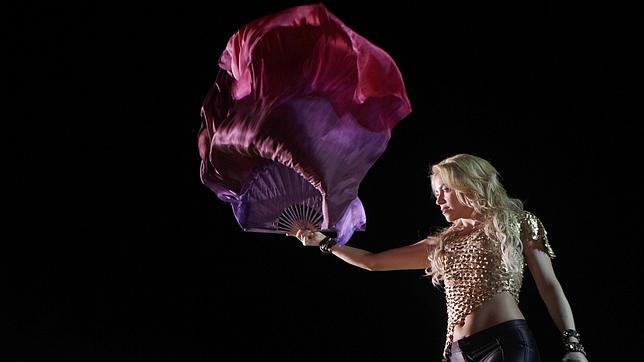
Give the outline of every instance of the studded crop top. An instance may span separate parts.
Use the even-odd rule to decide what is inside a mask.
[[[443,358],[447,360],[455,326],[464,324],[466,316],[499,293],[504,292],[510,293],[518,303],[523,276],[523,264],[518,272],[512,272],[502,262],[500,245],[498,241],[489,238],[485,233],[481,223],[465,233],[449,233],[444,241],[444,269],[443,279],[447,305],[448,322],[445,348]],[[537,217],[530,213],[525,211],[513,217],[511,228],[518,228],[524,248],[536,248],[545,252],[552,258],[555,256],[548,242],[546,231]]]

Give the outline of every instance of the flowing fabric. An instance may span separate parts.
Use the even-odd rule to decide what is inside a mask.
[[[321,215],[319,229],[336,232],[340,243],[346,243],[355,230],[364,230],[366,223],[365,211],[357,195],[360,183],[369,169],[385,150],[393,127],[411,112],[411,108],[400,72],[388,54],[348,28],[322,4],[295,7],[254,21],[240,29],[232,36],[219,60],[219,71],[214,84],[203,103],[201,114],[202,124],[198,139],[201,160],[201,181],[222,200],[231,204],[238,223],[245,231],[278,232],[278,219],[292,205],[301,205]]]

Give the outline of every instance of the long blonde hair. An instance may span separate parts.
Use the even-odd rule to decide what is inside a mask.
[[[522,247],[519,229],[510,227],[515,216],[524,209],[520,200],[509,197],[499,179],[500,177],[496,169],[487,161],[479,157],[467,154],[459,154],[448,158],[432,166],[430,176],[433,185],[434,178],[439,176],[448,187],[456,192],[457,199],[463,204],[474,209],[477,213],[483,215],[484,231],[489,238],[500,241],[502,260],[510,272],[517,272],[521,270],[523,262]],[[439,232],[436,236],[439,240],[438,244],[430,253],[431,267],[426,270],[427,276],[432,276],[432,283],[437,286],[441,285],[445,269],[444,254],[444,243],[448,236],[455,231],[450,227]]]

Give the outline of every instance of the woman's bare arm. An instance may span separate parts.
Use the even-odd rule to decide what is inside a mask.
[[[430,237],[411,245],[392,249],[377,253],[373,253],[365,250],[345,245],[336,245],[331,248],[331,252],[337,257],[350,264],[366,270],[375,271],[425,269],[431,266],[428,257],[429,249],[438,242],[436,238]],[[305,245],[310,246],[317,246],[325,236],[323,233],[300,230],[295,236]]]

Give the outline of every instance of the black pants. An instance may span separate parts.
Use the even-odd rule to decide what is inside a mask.
[[[451,353],[450,362],[540,362],[540,357],[536,343],[528,326],[525,320],[519,319],[507,321],[486,329],[464,338],[451,344]]]

